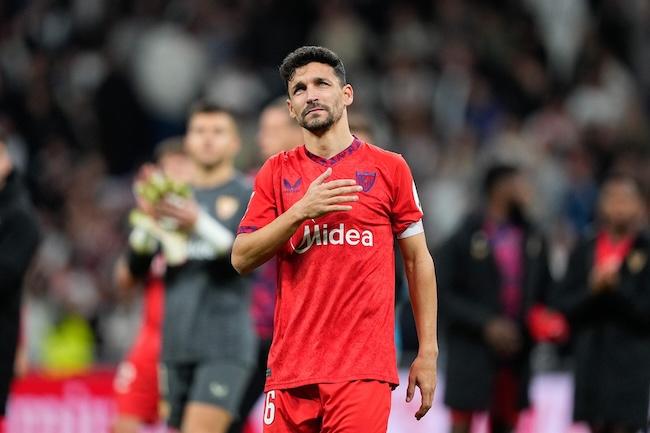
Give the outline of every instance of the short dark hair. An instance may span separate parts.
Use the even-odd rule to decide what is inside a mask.
[[[332,67],[342,86],[347,83],[346,78],[346,74],[344,66],[338,55],[329,49],[321,46],[304,46],[295,50],[287,55],[280,66],[279,71],[282,78],[287,86],[289,82],[294,76],[296,69],[313,62],[326,64]]]
[[[226,108],[209,100],[205,99],[200,99],[192,104],[190,108],[188,116],[188,120],[192,118],[195,114],[205,114],[222,113],[227,114],[234,118],[234,114]]]
[[[485,174],[483,182],[483,192],[488,196],[492,194],[495,189],[501,182],[517,175],[520,173],[520,168],[512,164],[502,163],[497,163],[488,168]]]
[[[225,114],[231,118],[236,132],[239,133],[237,123],[237,119],[233,111],[225,107],[207,99],[200,99],[192,104],[187,119],[187,124],[188,126],[193,117],[198,114]]]
[[[179,136],[169,137],[170,138],[165,139],[157,144],[154,150],[154,158],[158,163],[163,157],[174,154],[183,155],[185,154],[183,138]]]
[[[8,138],[8,134],[7,134],[5,129],[0,125],[0,143],[4,143],[6,145]]]

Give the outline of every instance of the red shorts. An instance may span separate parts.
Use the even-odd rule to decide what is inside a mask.
[[[387,383],[369,380],[339,383],[308,385],[296,388],[277,390],[269,390],[266,394],[263,421],[263,433],[359,433],[386,433],[391,403],[391,386]]]
[[[160,399],[158,383],[157,363],[147,359],[131,358],[121,363],[118,368],[114,382],[114,387],[118,414],[123,415],[132,416],[140,420],[145,423],[156,423],[159,419],[159,407]]]

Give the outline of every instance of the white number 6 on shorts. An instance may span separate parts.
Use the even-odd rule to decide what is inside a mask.
[[[275,395],[275,390],[270,390],[266,395],[265,403],[264,416],[264,422],[266,425],[270,425],[274,422],[276,408],[273,402],[275,398],[276,394]]]

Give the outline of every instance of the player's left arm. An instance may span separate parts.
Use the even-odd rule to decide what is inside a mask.
[[[419,233],[404,237],[400,237],[399,244],[402,255],[409,288],[409,292],[416,326],[419,345],[418,354],[411,366],[406,401],[410,402],[413,398],[416,386],[420,388],[422,398],[421,405],[415,416],[418,420],[422,418],[432,406],[437,380],[437,358],[438,354],[437,331],[437,290],[434,263],[427,247],[424,231],[420,231]]]

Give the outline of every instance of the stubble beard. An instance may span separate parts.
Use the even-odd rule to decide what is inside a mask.
[[[335,122],[339,120],[342,114],[343,113],[337,114],[332,112],[329,108],[320,106],[320,108],[327,112],[327,116],[324,118],[318,118],[310,120],[307,120],[306,115],[302,115],[300,122],[300,126],[305,129],[317,135],[321,135],[331,128]]]

